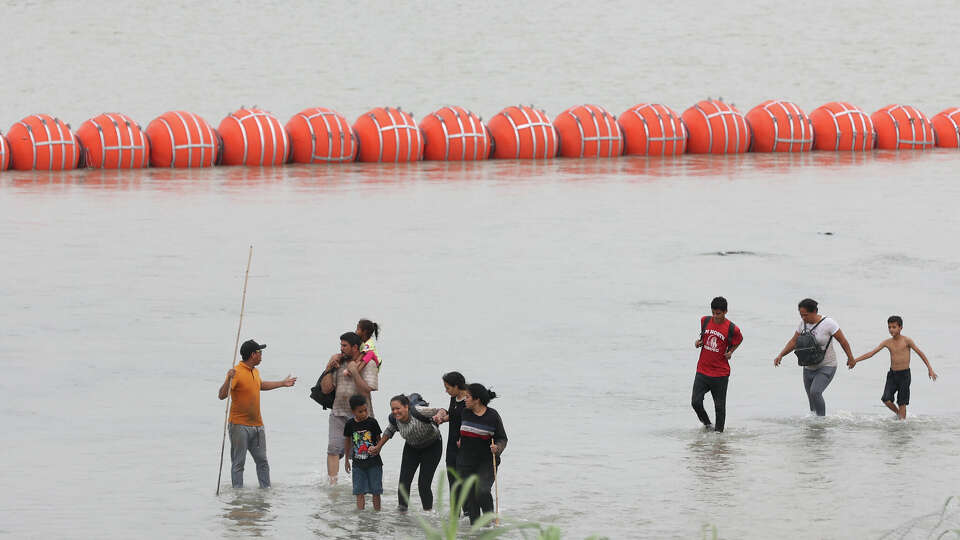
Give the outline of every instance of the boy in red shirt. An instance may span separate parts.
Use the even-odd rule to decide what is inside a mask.
[[[727,312],[727,300],[722,297],[715,297],[711,303],[712,316],[701,317],[701,337],[695,341],[695,347],[701,349],[694,382],[691,403],[701,422],[709,429],[711,425],[710,419],[703,406],[704,395],[709,391],[714,401],[716,418],[715,431],[720,432],[724,431],[726,394],[730,370],[729,360],[734,351],[742,342],[743,338],[739,328],[725,317]]]

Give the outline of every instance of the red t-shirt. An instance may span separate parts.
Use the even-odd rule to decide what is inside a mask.
[[[701,350],[697,368],[697,372],[712,377],[721,377],[730,375],[730,364],[724,355],[729,347],[736,346],[742,342],[743,337],[738,326],[734,325],[729,319],[725,319],[723,323],[719,324],[715,323],[712,317],[705,317],[709,321],[703,333]],[[733,331],[729,344],[727,340],[731,325],[733,325]]]

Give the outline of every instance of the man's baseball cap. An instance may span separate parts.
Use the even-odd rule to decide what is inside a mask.
[[[259,344],[253,340],[247,340],[241,345],[240,352],[241,358],[245,360],[254,352],[260,350],[265,349],[267,345],[265,344]]]

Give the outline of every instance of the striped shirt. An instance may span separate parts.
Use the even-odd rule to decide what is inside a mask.
[[[458,461],[467,464],[473,464],[489,462],[491,453],[490,448],[491,439],[499,446],[499,453],[503,452],[507,443],[507,436],[500,415],[495,409],[488,407],[483,415],[478,416],[468,409],[463,410],[460,431],[460,449],[458,453]]]
[[[403,439],[410,445],[416,448],[422,448],[428,446],[441,437],[438,427],[435,424],[424,422],[416,418],[411,414],[406,422],[404,422],[392,417],[383,433],[383,437],[390,438],[398,431]],[[432,417],[437,413],[439,409],[419,406],[416,406],[416,410],[425,417]]]

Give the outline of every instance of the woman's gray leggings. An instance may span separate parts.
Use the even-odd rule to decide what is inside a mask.
[[[825,390],[832,380],[837,370],[837,366],[824,366],[814,370],[803,368],[803,384],[808,397],[809,404],[811,412],[815,412],[817,416],[825,416],[825,402],[822,395]]]

